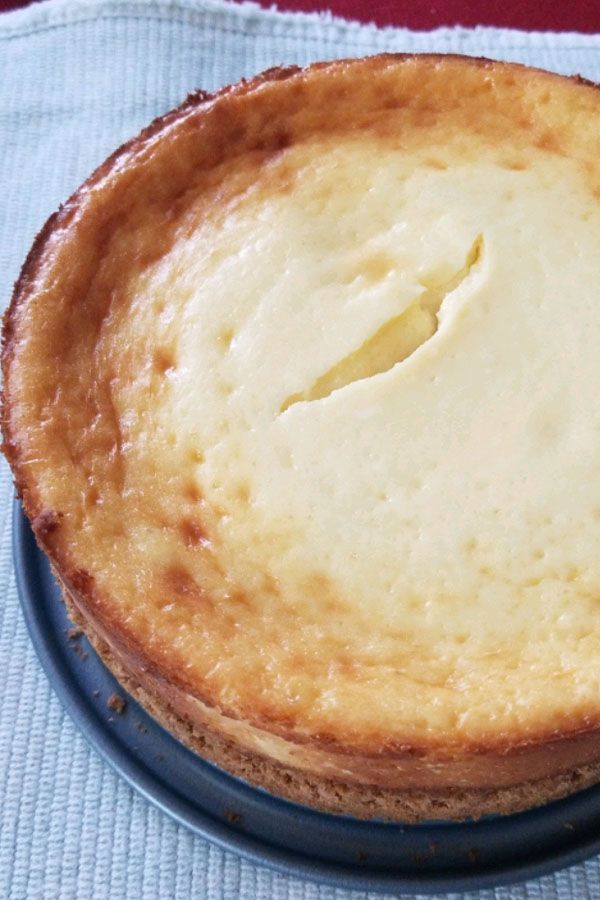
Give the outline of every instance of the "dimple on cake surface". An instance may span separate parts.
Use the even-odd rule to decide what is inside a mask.
[[[4,445],[35,532],[76,608],[134,679],[183,718],[222,734],[240,750],[319,778],[392,790],[512,787],[600,762],[600,480],[599,467],[600,93],[589,84],[522,67],[464,58],[384,56],[271,73],[211,97],[194,96],[108,160],[46,226],[27,261],[4,323]]]

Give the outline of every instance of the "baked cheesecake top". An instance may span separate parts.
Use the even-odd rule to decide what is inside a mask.
[[[282,734],[368,753],[420,747],[450,753],[488,746],[508,747],[596,727],[600,719],[600,94],[588,84],[506,64],[449,57],[379,57],[275,72],[212,97],[195,95],[112,157],[47,225],[27,261],[5,323],[5,447],[34,528],[63,582],[83,597],[97,620],[147,667],[224,713]]]

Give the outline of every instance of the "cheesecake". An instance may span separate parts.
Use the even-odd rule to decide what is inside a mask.
[[[40,548],[46,553],[72,615],[125,689],[177,738],[222,769],[278,796],[330,813],[408,822],[516,812],[569,794],[600,779],[600,91],[590,83],[512,64],[455,56],[385,55],[268,71],[212,95],[198,91],[112,155],[47,222],[28,255],[3,322],[3,448]]]

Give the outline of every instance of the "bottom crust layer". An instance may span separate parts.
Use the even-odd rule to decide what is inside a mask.
[[[162,726],[195,753],[226,771],[275,795],[326,813],[349,815],[361,819],[374,819],[410,823],[432,820],[458,821],[496,814],[505,815],[522,811],[565,797],[600,781],[600,761],[581,766],[559,775],[526,782],[515,786],[492,789],[470,788],[455,788],[440,790],[398,790],[369,785],[357,785],[313,775],[281,764],[255,753],[245,752],[224,736],[184,718],[150,693],[127,671],[108,645],[93,629],[63,590],[63,596],[70,618],[81,628],[103,662],[127,692]]]

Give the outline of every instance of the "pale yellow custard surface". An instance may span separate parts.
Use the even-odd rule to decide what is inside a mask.
[[[384,58],[311,69],[193,103],[134,143],[90,181],[43,238],[17,291],[6,333],[4,422],[7,451],[39,538],[83,608],[141,667],[165,678],[220,716],[260,730],[267,753],[285,757],[267,737],[365,755],[418,750],[443,759],[585,733],[600,720],[600,95],[593,87],[535,71],[455,59]]]

